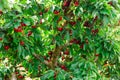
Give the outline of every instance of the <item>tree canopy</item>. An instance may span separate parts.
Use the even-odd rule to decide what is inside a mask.
[[[22,79],[27,76],[34,78],[38,77],[41,80],[98,80],[102,80],[111,79],[120,80],[120,40],[114,36],[120,33],[120,30],[113,32],[115,28],[119,29],[117,26],[120,26],[120,19],[118,14],[120,14],[120,0],[29,0],[1,0],[0,3],[0,64],[0,79],[10,76],[10,73],[15,72],[17,77],[20,79]],[[22,71],[17,67],[24,67],[26,74],[21,74]]]

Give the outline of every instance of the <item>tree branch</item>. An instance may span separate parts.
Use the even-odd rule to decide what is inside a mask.
[[[41,55],[36,54],[32,54],[36,59],[40,60],[40,62],[50,67],[50,62],[49,64],[47,60],[44,60],[44,62],[40,59],[44,57]]]

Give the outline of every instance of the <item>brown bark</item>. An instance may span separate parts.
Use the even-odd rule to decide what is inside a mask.
[[[62,48],[62,46],[56,46],[56,47],[53,53],[51,60],[52,63],[51,66],[52,69],[56,69],[54,68],[56,67],[58,63],[58,59]]]

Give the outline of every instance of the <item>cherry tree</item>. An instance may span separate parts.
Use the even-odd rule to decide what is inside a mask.
[[[19,0],[12,2],[8,0],[1,0],[0,3],[0,61],[5,64],[0,64],[1,68],[0,69],[0,74],[1,80],[7,76],[8,78],[12,72],[15,73],[17,78],[21,80],[28,76],[32,78],[38,77],[42,80],[83,80],[81,79],[90,80],[98,80],[113,79],[117,80],[120,79],[120,46],[120,41],[116,40],[113,36],[110,35],[115,26],[119,25],[119,19],[116,15],[120,13],[120,0],[29,0],[31,1],[25,0]],[[22,70],[17,67],[23,67],[27,73],[21,75]],[[5,63],[5,59],[7,62]]]

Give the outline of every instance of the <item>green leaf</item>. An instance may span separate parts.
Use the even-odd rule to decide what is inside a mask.
[[[110,14],[110,11],[106,9],[105,10],[101,10],[101,14],[108,15]]]
[[[0,4],[0,10],[4,9],[3,8],[3,4],[1,2]]]
[[[95,17],[98,13],[97,9],[96,11],[95,9],[92,13],[92,16]]]
[[[82,79],[76,78],[75,77],[71,80],[80,80]]]
[[[64,16],[64,19],[68,21],[69,21],[69,18],[66,16]]]
[[[30,18],[26,19],[23,19],[23,21],[26,25],[30,25]]]
[[[72,64],[70,68],[70,69],[74,69],[78,66],[79,62],[75,62],[77,63]]]
[[[22,50],[20,43],[17,48],[18,49],[19,57],[21,56]]]
[[[0,43],[0,49],[2,47],[2,43]]]
[[[12,22],[11,20],[10,22],[6,23],[4,27],[9,28],[11,26]]]
[[[18,22],[14,23],[14,28],[16,28],[17,27],[21,25],[19,24],[21,23]]]
[[[16,4],[14,4],[14,8],[20,12],[22,12],[21,7]]]
[[[104,25],[108,25],[109,21],[109,19],[106,15],[105,17],[104,15],[103,20]]]
[[[65,34],[65,39],[69,41],[70,40],[70,36],[68,31],[66,35]]]
[[[27,0],[22,0],[21,2],[22,4],[26,4]]]
[[[54,76],[54,71],[52,70],[48,70],[44,75],[40,77],[41,80],[45,80],[49,79]]]
[[[63,73],[63,70],[62,70],[58,73],[56,78],[57,80],[65,80],[65,74]],[[64,75],[64,76],[63,76]]]

